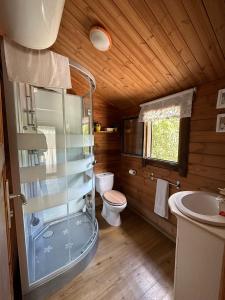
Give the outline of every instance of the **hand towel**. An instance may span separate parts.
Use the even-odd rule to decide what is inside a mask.
[[[156,190],[155,201],[154,212],[160,216],[165,218],[168,219],[168,205],[169,187],[169,182],[161,179],[157,179],[157,185]]]

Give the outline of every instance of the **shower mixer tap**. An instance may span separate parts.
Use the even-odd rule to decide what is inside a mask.
[[[19,197],[20,198],[23,205],[27,205],[27,201],[25,196],[23,195],[25,194],[20,193],[22,194],[11,194],[9,195],[9,199],[13,199]]]

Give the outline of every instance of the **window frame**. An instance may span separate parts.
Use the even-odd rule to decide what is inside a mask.
[[[142,129],[142,153],[140,154],[129,153],[124,151],[124,126],[125,128],[124,123],[124,121],[127,121],[137,119],[138,121],[139,116],[130,116],[132,117],[127,117],[122,119],[122,133],[121,137],[122,149],[122,154],[131,156],[136,157],[143,158],[144,141],[144,124],[142,123],[143,124]]]
[[[189,117],[185,118],[181,118],[180,121],[179,139],[178,154],[178,162],[175,162],[157,159],[149,157],[143,157],[143,164],[144,166],[149,165],[172,170],[179,172],[179,176],[180,175],[184,177],[187,175],[188,159],[189,150],[190,128],[191,119],[192,118]],[[143,153],[145,153],[144,151],[144,147],[148,147],[149,144],[151,144],[151,141],[149,141],[147,146],[146,145],[146,134],[144,131],[143,146]]]

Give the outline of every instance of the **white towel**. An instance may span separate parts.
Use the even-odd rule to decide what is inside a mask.
[[[69,59],[66,57],[58,54],[47,49],[45,50],[34,50],[26,48],[8,39],[4,38],[4,49],[6,66],[8,77],[10,81],[22,82],[41,87],[52,88],[61,88],[66,89],[71,88],[71,80],[69,63]]]
[[[154,212],[164,218],[168,219],[168,205],[169,187],[169,182],[161,179],[157,179],[157,185],[156,190],[155,201]]]

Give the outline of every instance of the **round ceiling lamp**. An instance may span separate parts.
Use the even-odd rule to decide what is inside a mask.
[[[112,42],[111,38],[108,32],[103,28],[98,26],[95,26],[91,28],[89,35],[90,40],[92,44],[97,50],[102,51],[107,51],[111,48]]]

